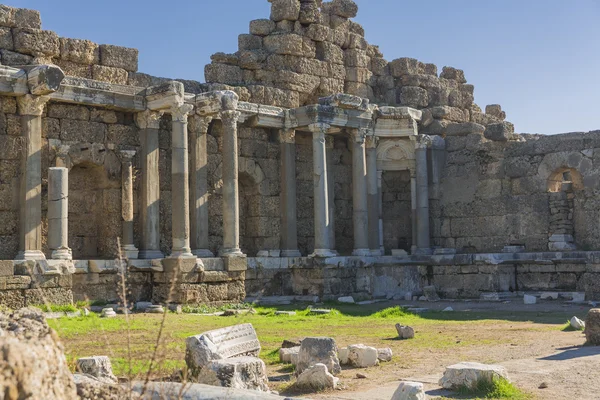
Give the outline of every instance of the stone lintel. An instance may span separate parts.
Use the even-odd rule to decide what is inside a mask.
[[[147,108],[154,111],[171,109],[175,106],[183,105],[185,100],[184,86],[181,82],[171,81],[160,85],[153,86],[146,88],[145,93]]]
[[[280,107],[261,105],[252,103],[240,102],[238,104],[237,111],[241,112],[244,118],[247,122],[248,126],[254,127],[275,128],[280,129],[285,127],[286,117],[286,110]]]
[[[302,127],[317,123],[324,123],[337,128],[369,128],[372,124],[373,114],[371,110],[363,110],[347,109],[326,105],[312,105],[289,110],[288,115],[288,119],[286,122],[286,127]]]
[[[27,73],[23,70],[6,66],[0,66],[0,94],[5,95],[23,95],[29,93],[29,88],[27,82]]]
[[[124,111],[135,112],[144,111],[146,108],[146,102],[143,93],[144,89],[137,87],[130,87],[89,80],[88,79],[67,77],[60,86],[57,91],[48,95],[50,99],[55,101],[74,104],[105,107]]]
[[[327,97],[319,98],[319,105],[330,106],[345,109],[352,109],[365,111],[369,111],[369,100],[356,96],[348,94],[341,93],[337,93]]]

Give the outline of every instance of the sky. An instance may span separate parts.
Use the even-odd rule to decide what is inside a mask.
[[[600,0],[356,0],[360,11],[354,20],[364,26],[368,42],[379,46],[387,60],[403,57],[410,57],[438,65],[439,72],[444,65],[464,69],[468,82],[475,85],[475,101],[483,108],[488,104],[501,104],[517,132],[550,134],[600,129]],[[139,71],[158,76],[204,81],[204,67],[214,52],[236,52],[238,34],[248,33],[249,20],[269,17],[270,5],[267,0],[115,0],[3,0],[9,6],[38,9],[41,13],[43,28],[57,32],[60,36],[90,40],[101,43],[139,48]]]

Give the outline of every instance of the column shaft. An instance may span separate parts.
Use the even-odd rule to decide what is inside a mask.
[[[426,135],[420,135],[417,141],[416,148],[416,159],[417,213],[417,252],[426,253],[430,252],[430,235],[429,212],[429,199],[428,180],[427,157],[427,149],[432,140]]]
[[[309,130],[313,133],[313,177],[314,199],[314,212],[315,248],[312,256],[317,257],[330,257],[335,255],[330,249],[330,237],[329,200],[328,181],[325,132],[329,129],[329,125],[323,124],[314,124],[309,126]]]
[[[378,200],[378,210],[379,232],[379,242],[381,256],[385,254],[384,241],[383,218],[383,200],[382,181],[382,177],[383,171],[377,171],[377,178]]]
[[[300,257],[301,255],[298,249],[297,232],[297,211],[296,170],[296,165],[295,130],[281,130],[280,135],[281,165],[281,199],[280,204],[281,226],[281,232],[280,253],[281,257]]]
[[[377,163],[377,142],[375,136],[370,136],[366,138],[367,178],[368,208],[368,230],[369,248],[373,255],[380,255],[379,214],[379,207],[380,209]]]
[[[123,228],[122,237],[121,249],[124,257],[128,259],[137,259],[139,253],[134,244],[134,229],[133,225],[134,213],[133,190],[133,174],[132,159],[135,155],[135,151],[121,151],[122,163],[121,162],[122,170],[122,230]]]
[[[41,172],[42,112],[48,98],[41,96],[25,95],[17,98],[21,118],[22,134],[24,141],[24,145],[21,171],[20,194],[20,245],[18,259],[44,260],[45,256],[42,251],[41,204]]]
[[[329,244],[332,253],[337,255],[336,246],[335,209],[336,211],[335,202],[335,179],[333,171],[333,162],[334,140],[333,136],[325,136],[326,144],[326,153],[327,175],[328,212],[329,222],[328,226]]]
[[[190,163],[190,175],[191,239],[192,253],[198,257],[205,258],[215,257],[209,249],[208,210],[208,175],[207,134],[212,118],[208,117],[202,117],[195,115],[190,120],[190,146],[191,150]]]
[[[417,249],[417,228],[418,224],[417,219],[417,188],[415,174],[414,170],[410,170],[411,178],[411,221],[412,233],[411,254],[415,254]]]
[[[353,161],[352,182],[353,180],[353,220],[354,242],[354,248],[353,255],[360,256],[366,256],[370,255],[369,245],[368,224],[368,206],[367,183],[367,174],[365,148],[365,131],[358,129],[351,132],[353,147],[352,157]]]
[[[136,122],[140,129],[141,149],[141,202],[140,206],[141,240],[140,245],[139,258],[144,259],[152,259],[163,258],[164,256],[160,249],[160,195],[159,172],[159,126],[161,113],[148,111],[136,114]]]
[[[238,141],[237,122],[241,115],[238,111],[224,111],[220,113],[223,126],[222,160],[222,169],[223,187],[222,191],[223,197],[223,248],[220,253],[223,256],[243,256],[240,247],[239,205],[238,172]]]
[[[59,259],[72,260],[72,251],[68,246],[68,169],[59,167],[50,167],[48,173],[48,246],[51,251],[51,255],[52,259]]]
[[[194,257],[191,252],[190,245],[189,194],[189,178],[188,145],[187,118],[188,114],[194,108],[190,105],[184,104],[171,108],[172,122],[172,169],[171,173],[172,181],[172,238],[173,242],[171,254],[171,257]]]

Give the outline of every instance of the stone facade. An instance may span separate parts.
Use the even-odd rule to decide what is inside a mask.
[[[477,297],[481,292],[548,289],[581,290],[597,298],[595,254],[600,242],[598,210],[600,131],[549,136],[516,134],[500,105],[477,106],[463,71],[404,58],[386,61],[377,47],[366,42],[363,28],[353,20],[359,9],[352,0],[273,0],[270,18],[250,22],[249,33],[240,35],[236,54],[216,53],[205,70],[206,83],[154,77],[137,71],[138,51],[127,48],[56,36],[55,32],[42,30],[39,12],[0,6],[0,253],[1,303],[16,307],[43,301],[35,293],[44,293],[56,303],[88,298],[117,301],[118,272],[126,269],[132,299],[189,303],[222,303],[242,301],[246,295],[317,295],[331,298],[348,293],[361,298],[398,296],[434,284],[444,296]],[[474,257],[481,253],[514,254],[496,267],[480,266]],[[559,252],[544,256],[555,268],[514,261],[545,251]],[[553,262],[577,250],[576,264]],[[173,273],[178,272],[173,299],[168,300]]]

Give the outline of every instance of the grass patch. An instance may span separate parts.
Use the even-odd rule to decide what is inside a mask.
[[[406,310],[408,309],[398,306],[394,307],[390,307],[377,312],[371,315],[375,318],[395,318],[410,317],[414,317],[418,315],[408,311]]]
[[[577,329],[572,326],[570,322],[571,321],[568,321],[562,326],[561,331],[566,332],[582,331],[586,328],[582,327],[581,329]]]
[[[239,303],[237,304],[229,304],[223,305],[219,307],[215,307],[207,305],[202,304],[197,306],[189,306],[187,305],[182,307],[182,312],[189,314],[209,314],[229,310],[246,310],[252,308],[252,304],[248,303]]]
[[[480,380],[475,388],[462,387],[457,392],[462,396],[468,396],[468,398],[495,399],[520,400],[527,400],[532,398],[530,395],[524,392],[507,380],[503,378],[495,378],[491,381],[485,380]]]
[[[75,305],[71,304],[65,305],[55,305],[51,304],[49,305],[43,304],[41,305],[35,305],[31,306],[40,309],[44,312],[73,312],[78,311],[78,309]]]

